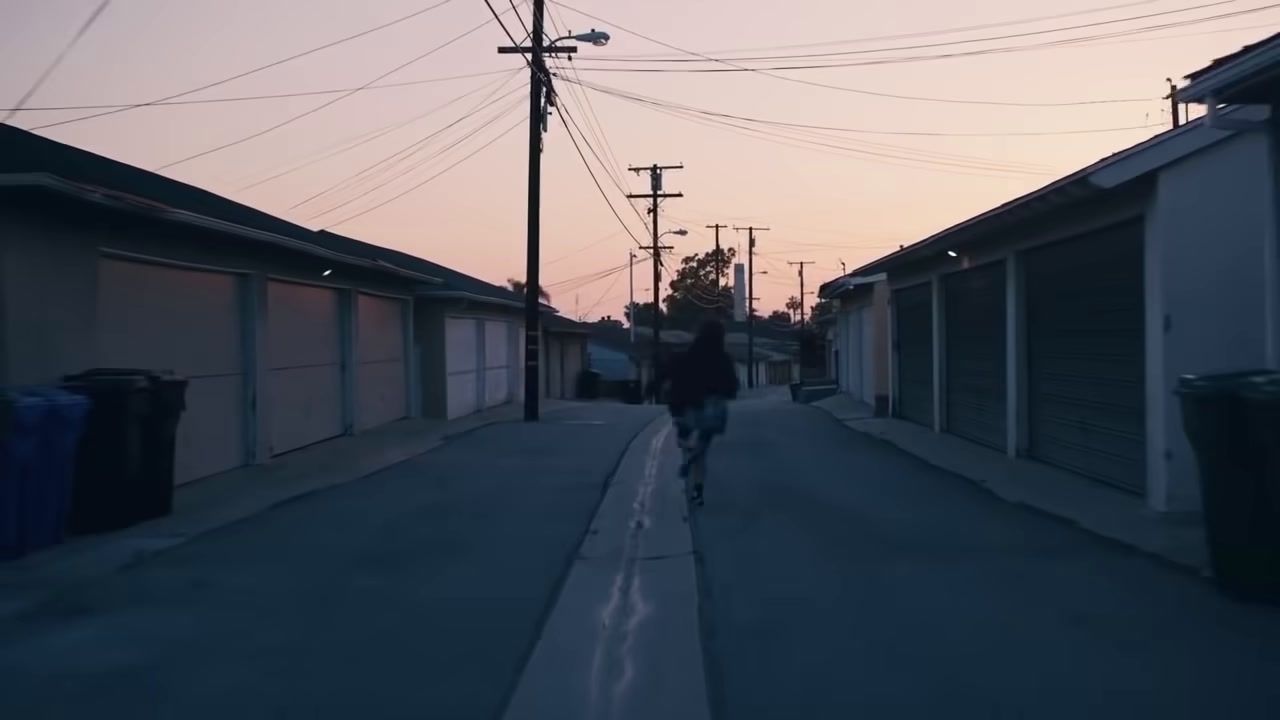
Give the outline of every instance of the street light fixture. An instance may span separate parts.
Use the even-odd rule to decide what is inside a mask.
[[[611,38],[608,32],[592,29],[590,32],[567,35],[554,40],[549,44],[553,46],[562,41],[567,40],[573,40],[582,43],[600,47],[607,45]]]
[[[688,236],[688,230],[683,228],[677,228],[675,229],[667,230],[660,233],[659,238],[669,234],[680,236]]]

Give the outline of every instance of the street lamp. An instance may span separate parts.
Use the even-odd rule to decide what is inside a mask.
[[[565,40],[572,40],[582,43],[600,47],[607,45],[611,38],[609,33],[593,29],[587,33],[571,34],[555,39],[550,43],[551,47]]]
[[[539,420],[540,338],[541,300],[539,296],[540,242],[540,162],[543,130],[548,106],[555,105],[550,87],[551,79],[545,60],[545,55],[570,55],[577,52],[577,47],[556,45],[561,42],[570,40],[599,47],[607,44],[611,38],[607,32],[594,30],[584,33],[567,35],[547,43],[544,31],[545,0],[532,0],[529,46],[498,47],[498,54],[519,54],[525,57],[530,69],[530,90],[528,143],[527,258],[525,286],[525,342],[524,421]]]
[[[667,230],[660,233],[659,238],[669,234],[679,236],[688,236],[688,230],[683,228],[677,228],[675,229]]]

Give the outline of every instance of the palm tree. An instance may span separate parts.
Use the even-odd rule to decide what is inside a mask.
[[[524,281],[513,278],[509,278],[507,282],[511,290],[516,293],[523,296],[525,293],[526,286]],[[544,288],[540,288],[538,293],[541,300],[545,302],[550,302],[551,296]]]

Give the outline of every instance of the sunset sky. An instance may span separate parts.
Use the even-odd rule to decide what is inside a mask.
[[[678,256],[711,248],[710,223],[768,225],[759,242],[761,310],[779,308],[798,286],[787,260],[812,260],[810,287],[881,255],[1159,132],[1170,124],[1165,83],[1280,28],[1280,5],[1261,0],[864,1],[836,0],[570,0],[548,3],[549,19],[575,33],[598,27],[614,36],[608,47],[582,46],[573,65],[581,79],[604,90],[576,87],[569,72],[558,85],[563,104],[610,169],[602,169],[586,144],[582,148],[614,206],[638,239],[648,232],[614,183],[643,192],[648,182],[612,164],[685,163],[686,170],[669,174],[665,189],[686,194],[663,205],[662,228],[688,227],[689,237],[667,237]],[[163,169],[164,173],[309,226],[322,227],[416,254],[497,283],[524,274],[527,76],[518,57],[494,52],[508,41],[482,0],[447,0],[437,9],[368,35],[189,96],[193,100],[356,88],[487,21],[472,34],[379,80],[380,84],[467,75],[471,77],[340,94],[144,107],[36,132],[151,170],[243,137],[339,98],[334,104],[249,141]],[[442,0],[114,0],[26,105],[36,107],[137,104],[197,88],[421,10]],[[566,314],[620,316],[627,299],[627,274],[593,275],[623,265],[633,244],[598,192],[560,119],[551,118],[543,161],[543,274],[556,306]],[[0,5],[0,106],[12,107],[96,8],[101,0],[4,0]],[[734,68],[710,62],[645,62],[643,58],[699,60],[639,36],[691,51],[727,58],[846,54],[733,62],[755,68],[835,63],[856,66],[759,72],[669,72],[675,70]],[[26,129],[87,114],[90,110],[19,111],[7,121]],[[617,91],[718,113],[767,120],[774,125],[676,111],[619,98]],[[437,174],[509,128],[510,132],[441,176],[366,214],[346,220]],[[387,129],[371,141],[253,187],[248,185]],[[491,0],[512,33],[523,34],[507,0]],[[636,292],[647,297],[649,269],[637,267]],[[746,240],[731,230],[721,235],[730,247]],[[341,182],[366,169],[358,184]]]

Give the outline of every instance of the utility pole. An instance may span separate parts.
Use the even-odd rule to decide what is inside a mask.
[[[636,338],[635,326],[636,318],[635,290],[634,277],[634,269],[635,255],[634,251],[628,250],[629,260],[629,319],[630,340],[634,352],[634,346]]]
[[[717,223],[708,225],[705,227],[714,230],[715,236],[715,245],[714,266],[715,278],[714,285],[716,298],[719,300],[721,287],[720,280],[720,275],[722,270],[720,253],[721,254],[720,229],[727,229],[729,226]]]
[[[1171,78],[1166,78],[1169,88],[1169,94],[1164,97],[1170,101],[1170,108],[1172,120],[1172,126],[1175,130],[1180,127],[1182,123],[1179,110],[1179,104],[1177,98],[1177,89],[1176,85]]]
[[[659,218],[659,204],[662,199],[683,197],[683,193],[663,193],[663,173],[667,170],[684,170],[683,164],[662,166],[655,164],[649,166],[629,167],[629,171],[637,173],[648,172],[650,179],[650,193],[628,194],[628,199],[650,199],[650,212],[652,220],[652,246],[647,249],[651,252],[653,267],[653,329],[652,367],[656,377],[660,353],[660,339],[661,327],[660,304],[661,266],[661,254],[663,250],[672,248],[660,245]]]
[[[747,362],[748,388],[755,388],[754,337],[754,277],[753,260],[755,252],[755,233],[759,231],[768,231],[770,228],[750,226],[744,228],[735,226],[734,230],[739,232],[744,230],[748,232],[748,253],[747,325],[748,344],[747,349]]]
[[[525,289],[525,354],[524,421],[533,422],[539,420],[540,336],[540,319],[541,307],[539,271],[540,265],[540,160],[546,115],[546,105],[551,102],[550,76],[547,71],[544,56],[576,53],[577,48],[570,46],[545,46],[544,17],[545,0],[532,0],[532,26],[529,38],[530,46],[506,46],[498,48],[498,54],[520,54],[525,56],[530,68],[530,89],[528,143],[527,249]]]
[[[806,293],[805,288],[805,274],[804,270],[805,266],[815,264],[814,261],[801,261],[797,262],[788,262],[788,265],[800,267],[798,273],[800,285],[800,294],[799,298],[800,302],[800,326],[803,331],[806,320],[805,311],[805,297],[810,293]]]

